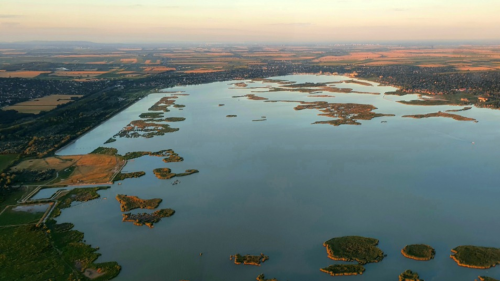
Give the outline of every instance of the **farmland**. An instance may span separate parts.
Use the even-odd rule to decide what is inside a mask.
[[[15,110],[21,113],[29,113],[38,114],[42,111],[49,111],[55,109],[59,105],[65,104],[73,101],[77,98],[83,97],[81,95],[50,95],[44,97],[38,98],[28,101],[19,103],[3,108],[5,110]]]
[[[58,173],[58,177],[51,183],[60,185],[67,184],[82,184],[105,183],[110,182],[115,174],[120,171],[125,162],[120,157],[100,154],[90,154],[88,155],[62,156],[51,157],[40,159],[26,160],[11,168],[13,172],[25,170],[38,171],[42,171],[50,169],[55,169]]]

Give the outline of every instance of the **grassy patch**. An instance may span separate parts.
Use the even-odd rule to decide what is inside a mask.
[[[500,263],[500,249],[496,248],[489,247],[467,246],[460,246],[453,249],[452,252],[451,258],[456,261],[459,266],[474,268],[485,269],[493,267]]]
[[[136,196],[129,196],[120,194],[115,197],[120,202],[121,212],[128,211],[139,208],[144,209],[153,209],[157,208],[162,201],[163,200],[158,198],[152,199],[141,199]]]
[[[327,248],[328,257],[334,260],[351,261],[356,261],[360,264],[363,265],[367,263],[373,263],[380,262],[384,258],[384,254],[377,246],[379,241],[377,239],[361,237],[362,236],[347,236],[330,239],[322,244]]]
[[[0,226],[16,225],[27,224],[33,224],[38,222],[42,217],[45,212],[45,210],[38,212],[23,211],[19,211],[13,210],[16,206],[11,206],[0,215]]]
[[[321,268],[320,270],[333,276],[354,275],[360,275],[364,273],[365,269],[362,265],[353,265],[347,264],[349,265],[341,264],[336,264],[325,268]]]
[[[62,180],[69,178],[71,174],[72,174],[76,167],[77,166],[71,166],[63,170],[58,173],[58,178]]]
[[[1,172],[7,169],[13,162],[19,158],[19,154],[1,154],[0,157],[0,172]]]
[[[404,247],[401,251],[401,252],[405,257],[416,260],[427,261],[434,258],[435,254],[435,251],[431,246],[423,244],[414,244],[412,245],[408,245]]]

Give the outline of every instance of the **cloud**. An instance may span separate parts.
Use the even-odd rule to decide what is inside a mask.
[[[278,23],[268,24],[271,26],[279,26],[298,27],[302,27],[311,26],[312,24],[308,22],[293,22],[289,23]]]
[[[400,12],[407,11],[410,9],[400,8],[392,8],[394,9],[390,9],[390,11]]]
[[[20,24],[20,22],[2,22],[1,25],[6,27],[10,27],[19,26]]]
[[[16,18],[21,17],[21,15],[17,15],[5,14],[0,14],[0,18]]]

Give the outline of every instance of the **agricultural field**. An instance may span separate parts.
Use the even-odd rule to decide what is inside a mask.
[[[33,78],[38,76],[41,74],[46,73],[50,73],[50,71],[0,71],[0,78]]]
[[[500,69],[500,46],[495,45],[487,46],[458,45],[454,46],[448,45],[406,46],[367,44],[361,45],[287,46],[280,47],[266,46],[183,47],[118,48],[100,47],[85,49],[74,48],[63,52],[57,49],[8,49],[0,50],[0,78],[14,77],[84,81],[93,81],[100,79],[140,78],[165,72],[172,71],[183,73],[209,73],[244,68],[264,66],[270,62],[281,62],[297,64],[304,63],[325,66],[339,66],[343,65],[368,66],[408,65],[426,67],[453,67],[458,71],[484,71]],[[39,64],[34,66],[29,64]]]
[[[47,96],[28,101],[23,102],[10,106],[3,108],[3,110],[15,110],[20,113],[29,113],[38,114],[42,111],[49,111],[55,109],[59,105],[65,104],[73,101],[77,98],[83,97],[81,95],[50,95]]]
[[[113,178],[121,169],[126,161],[117,156],[96,154],[91,154],[87,155],[59,156],[38,159],[26,160],[11,168],[11,171],[19,171],[25,169],[35,171],[42,171],[54,168],[57,172],[57,178],[51,181],[51,184],[64,185],[84,184],[105,183],[111,182]]]

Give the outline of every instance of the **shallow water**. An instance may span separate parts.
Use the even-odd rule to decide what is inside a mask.
[[[456,106],[408,106],[394,101],[415,98],[384,95],[325,93],[336,98],[310,98],[306,93],[290,92],[253,93],[273,100],[324,101],[339,103],[360,103],[376,105],[376,112],[396,115],[361,122],[361,126],[311,125],[314,121],[331,120],[316,110],[294,111],[295,103],[273,103],[232,97],[264,89],[232,89],[235,81],[173,88],[190,95],[179,97],[175,103],[187,105],[183,111],[173,108],[164,117],[185,117],[187,121],[169,123],[180,131],[153,138],[119,139],[105,146],[118,148],[120,155],[130,151],[154,151],[172,149],[185,159],[179,163],[163,163],[161,157],[145,156],[128,162],[124,172],[145,171],[147,176],[123,181],[100,193],[102,198],[63,210],[58,222],[73,222],[77,230],[83,231],[87,242],[100,247],[101,261],[116,261],[124,268],[116,280],[254,280],[260,273],[283,280],[394,280],[406,269],[417,271],[424,280],[473,280],[479,275],[500,276],[500,269],[478,270],[458,267],[449,257],[451,248],[461,245],[500,246],[498,168],[500,152],[498,148],[500,111],[475,108],[457,114],[478,119],[478,123],[439,118],[416,119],[400,117],[407,114],[421,114],[460,108]],[[380,263],[366,265],[367,271],[362,276],[332,277],[318,270],[336,262],[328,259],[322,243],[331,238],[346,235],[359,235],[380,239],[380,247],[388,256]],[[63,155],[89,153],[141,114],[166,94],[152,94],[133,105],[57,153]],[[160,208],[172,208],[177,212],[172,218],[165,218],[152,229],[122,222],[119,204],[114,198],[118,194],[134,195],[145,199],[163,198]],[[405,244],[426,243],[436,248],[436,258],[428,263],[405,259],[400,253]],[[151,170],[168,166],[175,172],[198,168],[201,173],[180,178],[181,184],[171,185],[175,179],[159,181]],[[228,259],[231,254],[258,254],[262,252],[271,258],[260,267],[235,265]],[[331,82],[351,79],[337,76],[292,75],[274,78],[300,82]],[[384,93],[394,88],[351,84],[333,84],[359,91]],[[278,84],[254,82],[249,87]],[[266,122],[251,122],[266,115]],[[230,114],[237,114],[238,118],[225,118]]]
[[[41,213],[45,212],[50,205],[51,204],[34,204],[30,205],[22,205],[12,208],[12,211],[24,212],[37,213]]]

